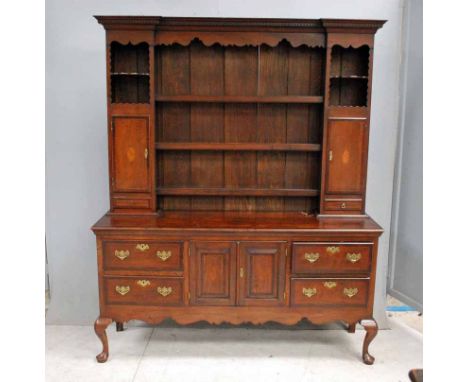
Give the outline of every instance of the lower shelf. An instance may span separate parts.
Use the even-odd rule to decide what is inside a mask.
[[[315,196],[319,195],[319,190],[311,189],[283,189],[275,188],[277,189],[255,188],[236,189],[220,188],[169,188],[163,187],[165,188],[157,188],[157,194],[162,195],[185,196],[295,196],[299,197],[304,196]]]

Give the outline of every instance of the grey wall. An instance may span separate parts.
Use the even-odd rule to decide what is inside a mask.
[[[369,157],[367,211],[386,230],[380,241],[375,308],[375,315],[381,327],[387,327],[384,314],[394,167],[398,120],[399,71],[402,9],[399,0],[329,1],[224,1],[207,0],[121,1],[109,0],[95,1],[47,0],[46,5],[46,228],[51,298],[47,322],[65,324],[91,324],[98,314],[97,270],[94,238],[89,228],[108,209],[104,31],[91,16],[95,14],[129,14],[140,15],[311,18],[357,18],[388,19],[386,26],[377,32],[374,63],[375,67],[374,76]]]
[[[410,0],[405,2],[403,24],[402,65],[399,132],[395,181],[390,253],[389,262],[388,293],[408,304],[417,308],[422,312],[423,300],[423,222],[423,186],[422,182],[423,158],[423,48],[423,0]]]

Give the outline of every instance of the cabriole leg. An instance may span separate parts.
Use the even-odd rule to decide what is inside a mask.
[[[107,361],[109,352],[108,345],[108,341],[105,329],[112,323],[112,319],[108,318],[98,317],[95,322],[94,327],[95,332],[99,339],[101,340],[103,348],[102,352],[95,357],[99,363],[103,363]]]
[[[119,332],[124,331],[124,327],[123,322],[116,322],[116,331]]]
[[[348,333],[355,333],[356,325],[356,323],[349,323],[347,329]]]
[[[360,322],[366,331],[366,334],[364,340],[362,354],[363,362],[368,365],[373,365],[375,358],[369,354],[368,349],[369,345],[376,336],[378,331],[378,325],[374,319],[369,319],[367,320],[363,320]]]

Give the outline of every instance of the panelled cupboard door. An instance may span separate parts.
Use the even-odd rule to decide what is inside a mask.
[[[235,305],[236,293],[236,242],[203,242],[192,242],[190,250],[190,303],[194,305]]]
[[[364,186],[365,162],[366,154],[365,150],[366,128],[366,120],[329,120],[328,125],[328,148],[326,186],[326,192],[329,194],[358,194],[363,192]]]
[[[284,304],[285,268],[285,258],[286,242],[241,242],[239,246],[239,305],[266,306],[276,306]]]
[[[149,178],[149,165],[148,158],[149,154],[148,149],[149,121],[147,117],[132,116],[126,117],[112,117],[112,173],[113,181],[112,183],[114,192],[143,192],[150,191]]]

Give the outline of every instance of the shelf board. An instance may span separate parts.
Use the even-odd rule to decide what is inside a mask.
[[[235,189],[221,188],[191,188],[187,187],[185,188],[182,187],[178,188],[157,188],[157,194],[160,195],[185,196],[292,196],[296,197],[305,196],[315,196],[319,195],[319,190],[311,189],[283,189],[275,188],[277,189],[255,188],[239,188]]]
[[[308,144],[286,143],[218,143],[196,142],[160,142],[155,144],[156,149],[161,150],[183,150],[206,151],[222,150],[223,151],[288,151],[311,152],[317,152],[321,151],[321,144]]]
[[[111,75],[116,76],[149,76],[149,73],[130,72],[112,72]]]
[[[159,102],[186,102],[225,103],[291,103],[308,104],[323,103],[323,96],[243,96],[215,96],[193,95],[156,95],[155,100]]]

